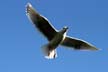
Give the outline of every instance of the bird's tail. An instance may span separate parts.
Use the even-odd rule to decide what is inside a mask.
[[[53,59],[57,57],[56,50],[57,49],[53,48],[53,46],[49,44],[44,45],[42,48],[43,53],[44,51],[45,57],[45,58],[49,59]]]

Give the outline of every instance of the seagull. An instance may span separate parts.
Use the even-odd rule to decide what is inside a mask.
[[[65,26],[60,30],[59,31],[54,28],[48,20],[48,19],[37,12],[29,2],[26,7],[26,14],[34,26],[46,37],[49,42],[43,46],[42,47],[43,53],[45,54],[45,58],[50,59],[54,59],[58,56],[57,55],[56,49],[59,45],[64,46],[68,48],[71,48],[75,50],[89,50],[94,51],[99,49],[97,48],[91,44],[83,40],[77,38],[71,37],[66,35],[67,31],[69,28]]]

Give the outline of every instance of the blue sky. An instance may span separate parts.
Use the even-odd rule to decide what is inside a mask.
[[[1,1],[0,2],[0,72],[99,72],[108,71],[108,44],[108,1],[106,0],[10,0],[3,0]],[[25,13],[25,6],[29,1],[37,10],[40,13],[49,19],[56,29],[60,29],[64,26],[68,26],[69,28],[68,32],[67,34],[71,36],[86,40],[94,45],[98,48],[103,49],[100,51],[93,52],[89,51],[85,52],[86,51],[76,51],[67,49],[64,47],[58,47],[57,52],[58,52],[58,56],[56,59],[52,60],[48,60],[44,58],[42,53],[41,50],[42,45],[46,44],[48,42],[35,28],[28,19]]]

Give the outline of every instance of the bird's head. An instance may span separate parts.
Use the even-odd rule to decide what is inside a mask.
[[[60,32],[63,33],[65,33],[68,29],[67,25],[66,27],[65,25]]]
[[[69,29],[67,28],[69,27],[65,26],[64,25],[63,30],[67,31]]]

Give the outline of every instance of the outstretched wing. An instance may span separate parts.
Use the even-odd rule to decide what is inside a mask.
[[[62,43],[61,44],[61,45],[69,47],[72,47],[77,50],[99,50],[97,48],[89,43],[86,42],[82,40],[70,37],[66,37]]]
[[[37,13],[30,3],[28,3],[27,6],[26,10],[27,14],[27,15],[35,26],[36,27],[37,27],[40,32],[42,32],[43,35],[46,36],[49,41],[52,40],[52,39],[56,34],[57,33],[53,26],[50,24],[46,18],[42,16],[38,13]]]

